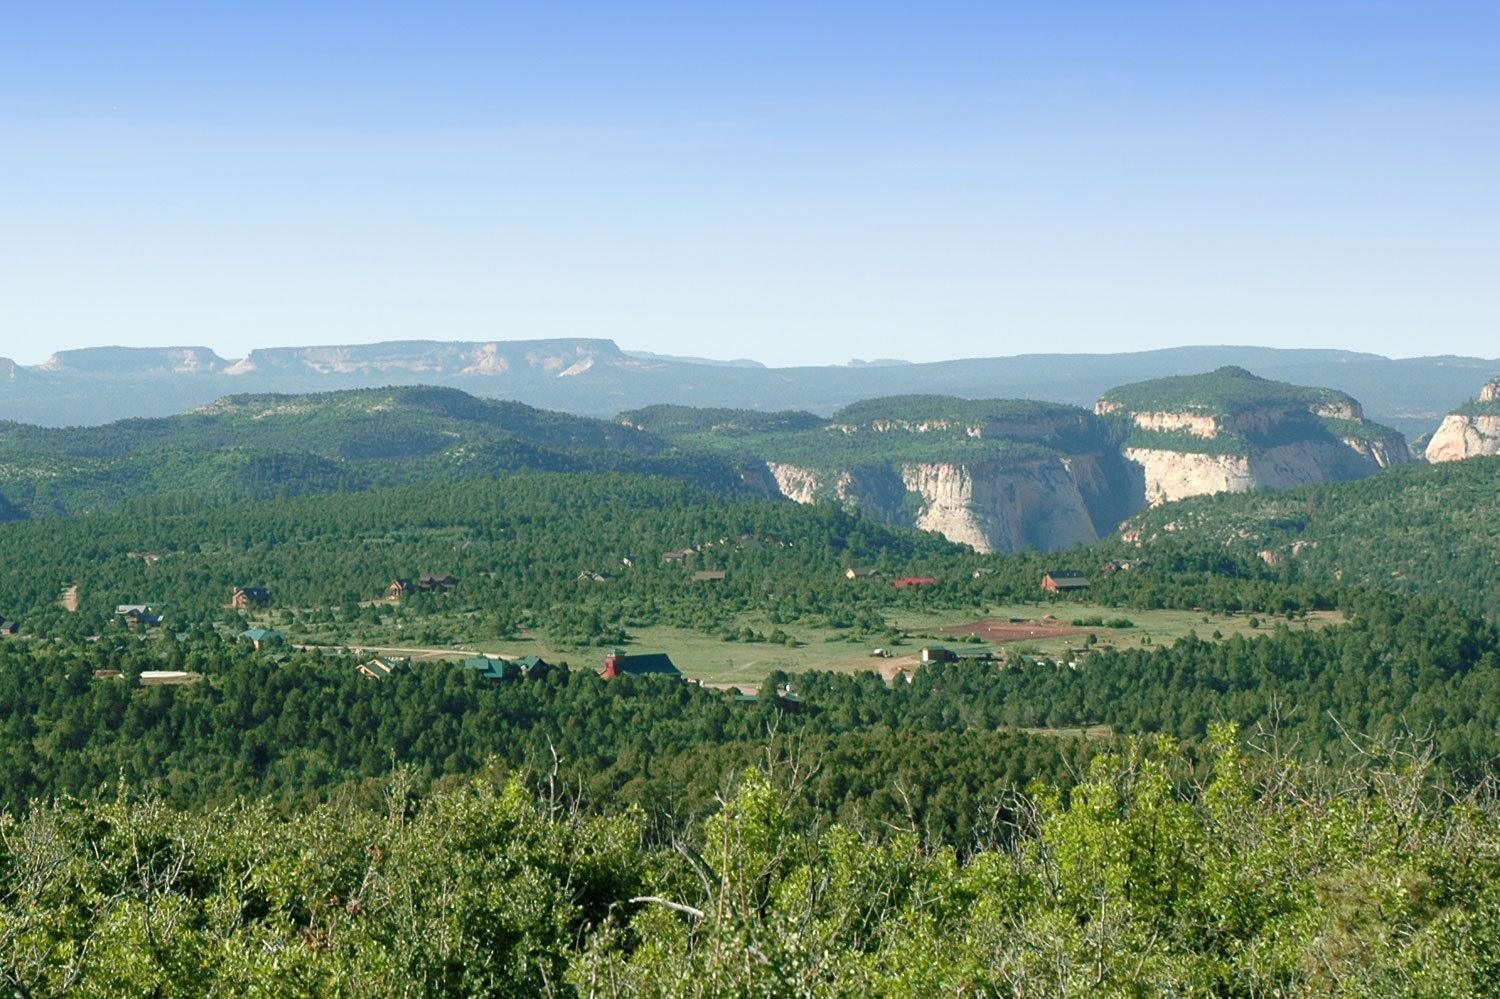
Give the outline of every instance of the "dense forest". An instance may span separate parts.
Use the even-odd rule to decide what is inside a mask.
[[[1306,760],[1347,757],[1351,735],[1384,740],[1419,734],[1440,754],[1441,770],[1461,782],[1482,778],[1500,755],[1500,641],[1493,626],[1438,605],[1373,594],[1350,602],[1342,627],[1301,631],[1276,627],[1253,639],[1187,640],[1145,651],[1099,650],[1079,664],[934,664],[891,686],[874,673],[770,675],[757,701],[658,677],[602,681],[588,668],[554,671],[538,681],[495,682],[458,665],[428,660],[381,682],[362,678],[346,656],[250,649],[205,625],[185,633],[69,645],[0,644],[0,708],[7,750],[0,767],[7,807],[20,811],[29,798],[92,793],[119,777],[153,788],[174,804],[221,803],[235,794],[269,795],[289,804],[314,800],[341,784],[386,773],[394,762],[413,766],[427,779],[476,771],[490,756],[532,773],[549,772],[560,757],[563,777],[594,808],[642,806],[662,821],[692,819],[711,810],[721,779],[779,747],[819,762],[807,794],[817,816],[877,828],[884,822],[910,818],[932,844],[964,848],[997,787],[1021,787],[1038,777],[1066,784],[1063,766],[1091,752],[1085,740],[1024,734],[1105,725],[1120,733],[1160,733],[1199,747],[1219,721],[1280,739]],[[204,678],[185,686],[139,685],[143,669],[195,671]],[[794,710],[771,694],[793,682],[799,699]]]
[[[479,399],[457,390],[416,386],[298,395],[231,396],[194,412],[166,418],[128,420],[97,427],[44,428],[11,423],[0,424],[0,519],[51,516],[110,509],[144,498],[194,496],[230,501],[407,484],[486,479],[519,471],[651,473],[692,482],[729,494],[747,493],[741,470],[719,457],[682,451],[660,437],[619,424],[536,409],[519,403]]]
[[[239,621],[224,608],[236,586],[267,586],[273,594],[267,613],[290,634],[313,629],[352,637],[385,619],[417,626],[441,611],[450,631],[426,640],[470,640],[510,635],[522,624],[579,644],[619,642],[618,633],[649,621],[715,632],[735,613],[754,609],[774,621],[879,632],[890,607],[964,607],[1044,596],[1037,587],[1042,574],[1075,558],[1088,569],[1103,565],[1099,552],[985,557],[928,533],[889,527],[833,506],[725,498],[677,481],[642,476],[519,474],[508,477],[249,502],[215,502],[196,498],[140,500],[120,511],[18,522],[0,529],[0,613],[19,620],[30,634],[87,636],[110,626],[117,604],[145,603],[165,613],[171,626],[207,619]],[[1237,559],[1209,551],[1170,553],[1133,573],[1099,574],[1089,598],[1123,607],[1197,607],[1274,613],[1331,606],[1332,586],[1288,582],[1254,556]],[[451,594],[418,594],[400,607],[360,605],[384,596],[392,579],[451,572],[462,582]],[[881,568],[886,575],[851,584],[842,574],[851,565]],[[935,585],[896,591],[890,578],[912,574],[932,577]],[[64,611],[58,595],[76,584],[78,613]],[[724,570],[727,576],[708,587],[692,579],[701,570]],[[678,562],[663,559],[673,551],[689,553]]]
[[[1397,468],[1360,481],[1313,486],[1287,491],[1201,497],[1144,512],[1124,526],[1122,535],[1154,552],[1219,550],[1235,558],[1259,558],[1274,565],[1287,581],[1318,580],[1442,597],[1473,612],[1500,616],[1500,459],[1478,458],[1465,461]]]

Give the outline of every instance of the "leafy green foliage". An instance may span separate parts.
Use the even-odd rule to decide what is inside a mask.
[[[399,773],[374,807],[343,799],[288,819],[255,804],[182,812],[134,795],[109,804],[66,800],[6,823],[0,881],[0,969],[17,994],[576,995],[1331,994],[1493,995],[1500,976],[1500,816],[1486,798],[1448,805],[1423,758],[1385,750],[1336,773],[1245,757],[1224,730],[1201,768],[1168,741],[1131,743],[1096,759],[1068,798],[1044,784],[1014,797],[1017,817],[1005,833],[964,859],[901,832],[876,840],[842,824],[812,829],[798,822],[796,772],[749,770],[717,815],[672,842],[657,840],[637,813],[588,819],[511,779],[490,776],[415,796]]]

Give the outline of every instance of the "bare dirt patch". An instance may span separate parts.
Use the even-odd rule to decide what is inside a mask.
[[[988,619],[941,629],[938,633],[950,637],[977,636],[981,641],[998,644],[1064,637],[1087,634],[1089,629],[1076,627],[1057,619],[1044,618],[1017,622],[998,619]]]

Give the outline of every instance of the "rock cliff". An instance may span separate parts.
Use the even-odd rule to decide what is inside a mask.
[[[1242,369],[1230,367],[1199,376],[1181,376],[1121,387],[1105,395],[1096,406],[1098,416],[1116,421],[1124,437],[1124,457],[1140,470],[1144,502],[1152,506],[1200,495],[1266,488],[1275,489],[1360,478],[1412,460],[1404,438],[1398,432],[1366,420],[1359,402],[1334,390],[1307,388],[1262,379]]]
[[[934,531],[983,553],[1016,551],[1032,547],[1047,552],[1097,540],[1101,533],[1093,518],[1086,493],[1098,493],[1101,478],[1096,459],[1051,457],[1020,464],[979,460],[974,462],[910,462],[827,470],[769,461],[768,467],[782,496],[801,503],[830,501],[877,516],[888,523]]]
[[[1428,462],[1444,462],[1500,454],[1500,378],[1496,378],[1483,387],[1474,402],[1448,415],[1428,443],[1425,454]]]

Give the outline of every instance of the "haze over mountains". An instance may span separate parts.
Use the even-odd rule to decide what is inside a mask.
[[[623,349],[611,340],[582,338],[477,342],[399,341],[373,344],[257,349],[239,359],[227,359],[204,347],[152,348],[102,347],[58,352],[41,365],[25,366],[0,357],[0,418],[48,426],[97,424],[128,417],[172,415],[238,393],[309,392],[403,384],[448,385],[482,397],[509,399],[581,415],[606,416],[660,402],[770,410],[801,409],[827,416],[843,405],[874,397],[935,393],[970,398],[1025,398],[1087,406],[1112,387],[1131,382],[1239,365],[1269,379],[1333,388],[1360,399],[1369,417],[1415,438],[1427,435],[1500,369],[1500,360],[1445,356],[1402,359],[1338,350],[1205,346],[1116,354],[1032,354],[925,363],[859,362],[837,366],[768,368],[753,361],[670,357]]]
[[[1115,387],[1091,409],[1037,400],[972,400],[937,394],[883,397],[844,406],[827,419],[809,412],[656,405],[620,414],[614,422],[538,409],[515,401],[487,400],[445,386],[403,386],[298,394],[238,394],[173,417],[129,419],[98,427],[49,428],[20,424],[0,425],[0,518],[70,514],[158,496],[189,494],[237,499],[498,476],[523,470],[655,472],[732,495],[833,503],[896,526],[928,529],[983,553],[1062,549],[1099,540],[1142,507],[1199,495],[1351,480],[1413,460],[1401,433],[1366,419],[1358,401],[1341,392],[1267,380],[1236,366]]]

